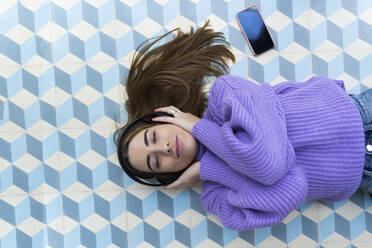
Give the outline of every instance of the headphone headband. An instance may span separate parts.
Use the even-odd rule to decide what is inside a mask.
[[[162,123],[158,121],[152,121],[151,119],[155,117],[165,116],[169,116],[172,117],[174,116],[165,112],[157,112],[155,113],[150,113],[138,118],[129,124],[123,131],[120,136],[118,143],[117,150],[117,154],[119,162],[122,168],[128,176],[138,183],[150,186],[164,186],[169,184],[175,181],[186,169],[180,171],[179,175],[175,176],[175,177],[168,180],[162,180],[156,179],[161,183],[159,184],[154,184],[146,182],[141,180],[133,174],[132,173],[127,167],[127,166],[131,166],[132,167],[130,164],[126,164],[121,154],[122,146],[122,141],[130,131],[131,128],[141,121],[149,124],[156,123]]]

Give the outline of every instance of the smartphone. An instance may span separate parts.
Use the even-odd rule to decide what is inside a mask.
[[[256,5],[252,5],[252,6],[240,11],[236,14],[236,19],[254,55],[256,56],[274,47],[274,42],[270,33],[265,23],[259,10]]]

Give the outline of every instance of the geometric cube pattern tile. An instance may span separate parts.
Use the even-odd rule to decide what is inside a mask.
[[[142,247],[338,247],[372,247],[372,198],[360,189],[347,200],[330,204],[314,201],[307,201],[275,226],[239,232],[224,228],[217,217],[206,212],[200,205],[200,183],[187,190],[167,190],[139,185],[126,176],[119,167],[113,141],[114,126],[126,123],[127,117],[124,109],[125,95],[125,81],[134,49],[146,39],[163,34],[177,26],[187,31],[190,26],[201,26],[209,18],[214,29],[223,32],[230,43],[237,60],[235,64],[231,64],[230,73],[261,83],[267,82],[274,84],[285,81],[303,81],[315,74],[344,80],[348,93],[359,93],[372,87],[372,0],[367,0],[97,0],[0,0],[0,247]],[[252,4],[258,5],[275,41],[276,48],[257,57],[253,56],[235,20],[235,13]]]

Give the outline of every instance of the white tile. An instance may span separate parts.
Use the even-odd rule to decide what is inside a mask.
[[[169,243],[166,247],[167,248],[189,248],[178,241],[177,240],[173,240],[173,241]],[[156,0],[158,1],[160,0]]]
[[[360,39],[356,39],[354,42],[347,47],[346,46],[345,51],[356,50],[371,50],[372,48],[372,46],[367,43],[364,41]]]
[[[345,247],[346,248],[350,243],[350,241],[341,235],[335,232],[333,233],[320,244],[325,248],[341,248]]]
[[[64,153],[59,151],[58,153],[59,157],[59,170],[61,171],[68,167],[72,165],[76,160],[71,157],[68,155]]]
[[[85,42],[86,41],[92,36],[98,32],[98,31],[94,26],[83,20],[78,24],[73,27],[69,32],[74,35],[80,39]]]
[[[45,160],[44,161],[45,165],[46,165],[58,171],[60,170],[59,161],[60,153],[62,152],[58,151],[54,153],[50,157]]]
[[[0,221],[0,238],[2,238],[6,235],[11,231],[15,229],[15,226],[12,225],[7,222],[2,220],[1,218]]]
[[[6,78],[10,75],[15,74],[13,73],[17,70],[14,69],[18,69],[19,70],[21,68],[18,63],[15,62],[6,56],[0,53],[0,68],[4,67],[8,67],[5,69],[9,70],[9,68],[13,67],[12,73],[7,72],[8,76],[6,76],[2,74],[2,70],[0,71],[0,75],[1,75]]]
[[[83,0],[88,3],[94,7],[98,9],[99,8],[103,6],[105,4],[111,0]]]
[[[0,133],[3,133],[10,135],[12,135],[13,134],[17,136],[11,139],[5,139],[9,142],[13,141],[21,135],[24,130],[24,129],[20,127],[14,123],[10,121],[7,122],[1,126],[0,127]],[[1,134],[2,136],[0,137],[4,138],[2,137],[6,137]],[[18,135],[15,134],[18,133]]]
[[[91,130],[97,133],[101,136],[106,138],[113,134],[114,132],[115,129],[116,131],[115,121],[110,118],[106,117],[108,116],[103,116],[102,118],[97,121],[91,126]],[[117,115],[117,121],[119,121],[119,117]],[[116,124],[118,124],[117,122]]]
[[[362,50],[346,50],[345,48],[345,53],[351,56],[357,60],[360,61],[369,56],[372,54],[372,49],[368,51]]]
[[[31,136],[38,140],[42,142],[43,141],[51,135],[57,131],[57,129],[53,126],[46,122],[42,120],[41,120],[39,121],[38,121],[29,128],[27,129],[27,133]]]
[[[180,15],[175,18],[165,26],[168,31],[172,30],[176,28],[180,28],[183,32],[188,32],[190,31],[190,27],[196,25],[196,24],[187,18],[183,17],[185,16]]]
[[[54,200],[59,196],[61,195],[59,194],[54,193],[56,194],[47,193],[49,194],[44,193],[42,194],[36,194],[32,196],[32,198],[42,204],[46,205],[50,203],[50,202]]]
[[[105,161],[105,158],[101,155],[98,153],[92,150],[89,150],[78,158],[77,161],[88,168],[92,170],[96,168],[98,166]]]
[[[11,166],[11,163],[10,163],[6,160],[0,157],[0,173],[2,172],[10,166]]]
[[[60,69],[65,71],[67,72],[69,71],[64,70],[63,67],[64,66],[72,64],[80,64],[79,67],[77,65],[73,65],[78,68],[76,69],[72,72],[69,73],[71,74],[78,69],[80,69],[80,67],[84,65],[84,61],[79,58],[76,56],[70,53],[67,53],[64,57],[57,61],[59,62],[55,63],[57,67],[61,68]]]
[[[356,217],[362,212],[364,211],[364,210],[355,204],[350,201],[348,201],[336,210],[334,211],[337,213],[348,220],[349,221],[353,220]]]
[[[50,30],[50,42],[53,43],[60,39],[61,37],[67,33],[67,30],[53,22],[51,22],[49,26]]]
[[[17,4],[17,0],[1,0],[0,3],[0,15],[6,12],[11,8],[15,6]]]
[[[287,224],[297,217],[298,216],[302,214],[296,210],[291,211],[281,222],[284,224]]]
[[[106,54],[102,52],[99,52],[87,62],[87,65],[97,71],[101,73],[101,74],[105,73],[108,69],[110,69],[116,64],[114,59]]]
[[[326,62],[328,63],[337,57],[341,55],[340,54],[342,55],[342,51],[315,51],[312,53]]]
[[[34,34],[28,29],[24,26],[20,24],[17,24],[16,26],[6,33],[6,36],[19,45],[23,44],[26,41],[31,38]]]
[[[289,243],[288,242],[288,247],[291,248],[299,248],[297,247],[306,248],[316,248],[318,245],[318,243],[313,240],[305,235],[303,234],[301,234]]]
[[[115,20],[113,21],[116,26],[116,36],[113,38],[117,39],[123,36],[128,33],[128,32],[132,30],[132,28],[126,24],[118,20]]]
[[[70,9],[73,6],[77,3],[81,1],[79,0],[52,0],[52,2],[60,7],[65,9],[66,10]]]
[[[32,12],[35,12],[42,7],[47,4],[50,4],[47,1],[43,0],[33,0],[31,1],[21,1],[21,4],[26,8]]]
[[[83,201],[93,193],[91,192],[66,192],[65,190],[64,195],[69,198],[73,201],[77,203],[79,203]],[[71,186],[70,188],[67,190],[70,190]]]
[[[188,228],[191,228],[191,209],[186,209],[185,211],[180,214],[180,215],[175,218],[175,220]]]
[[[54,107],[56,107],[56,87],[53,87],[50,89],[41,96],[40,99],[41,100],[44,102],[45,102]]]
[[[69,195],[67,194],[83,193],[85,194],[81,197],[79,196],[75,197],[78,199],[82,199],[86,198],[86,196],[90,195],[92,192],[92,190],[88,187],[78,181],[76,181],[66,189],[65,188],[64,194]]]
[[[277,238],[271,235],[263,241],[258,244],[257,248],[264,248],[268,247],[283,248],[287,247],[286,244]]]
[[[61,215],[50,223],[49,222],[48,227],[59,233],[63,235],[64,233],[63,229],[64,225],[63,220],[63,215]]]
[[[117,39],[118,38],[116,29],[118,20],[113,20],[109,22],[104,26],[100,29],[100,31],[108,36],[109,36],[113,39]]]
[[[25,233],[29,236],[32,237],[36,234],[43,230],[44,226],[43,224],[36,219],[32,217],[30,217],[28,218],[18,226],[16,227],[20,230]]]
[[[145,219],[146,222],[154,227],[159,230],[163,229],[166,226],[174,220],[160,210],[157,210]]]
[[[49,21],[42,27],[42,28],[37,31],[37,35],[48,42],[51,43],[53,42],[52,37],[52,33],[53,27],[54,29],[56,25],[53,22]]]
[[[334,43],[328,40],[327,40],[322,43],[322,44],[318,46],[314,49],[314,53],[318,52],[329,51],[341,51],[342,49],[342,48],[338,46]]]
[[[115,191],[113,190],[109,191],[95,191],[95,194],[100,196],[102,198],[109,202],[111,201],[120,195],[124,198],[125,196],[122,191],[118,190]]]
[[[129,231],[128,230],[127,216],[128,212],[127,211],[123,211],[122,214],[117,217],[113,220],[112,219],[112,224],[114,225],[118,228],[124,231],[125,232]]]
[[[153,193],[153,192],[157,190],[153,187],[149,187],[147,186],[142,188],[132,187],[134,185],[131,185],[128,189],[127,187],[127,192],[131,193],[133,195],[141,200],[145,199],[146,198]],[[146,185],[141,185],[144,186]]]
[[[128,7],[132,7],[136,5],[137,3],[141,1],[142,0],[120,0],[120,2],[122,2],[128,6]]]
[[[127,211],[126,214],[127,212],[127,232],[129,232],[133,229],[137,227],[136,226],[142,222],[142,219],[131,213],[132,212]]]
[[[52,65],[46,60],[38,55],[36,55],[34,56],[24,64],[23,68],[30,73],[36,77],[40,77],[42,75],[48,70],[50,69]]]
[[[329,19],[329,20],[340,27],[343,28],[352,22],[356,19],[355,15],[354,15],[348,11],[343,8],[340,8],[340,9],[327,18]]]
[[[318,206],[319,206],[316,201],[315,203],[314,203],[304,211],[303,212],[302,214],[308,218],[314,221],[315,222],[317,222],[319,217],[318,216]]]
[[[217,248],[222,248],[222,247],[210,239],[205,239],[205,240],[196,246],[196,248],[212,248],[210,247]]]
[[[372,25],[372,8],[369,8],[369,9],[359,16],[359,18],[370,25]]]
[[[102,97],[102,94],[90,86],[88,85],[84,86],[84,87],[74,94],[74,98],[78,99],[79,101],[88,106],[97,101],[98,99]]]
[[[248,57],[252,59],[256,62],[262,65],[266,65],[269,62],[276,58],[279,54],[276,50],[272,49],[271,49],[266,52],[262,54],[259,56],[254,56],[253,54],[249,54]]]
[[[295,17],[295,22],[299,24],[305,28],[309,30],[311,29],[311,19],[310,21],[311,14],[311,10],[308,10],[306,11],[296,18]]]
[[[239,237],[235,239],[224,247],[227,248],[241,248],[239,247],[244,248],[242,247],[247,248],[251,248],[255,247],[246,241],[241,239],[242,238],[239,238]]]
[[[81,130],[77,133],[79,134],[72,135],[72,134],[68,136],[72,137],[74,137],[76,138],[86,131],[86,130],[88,127],[86,124],[77,119],[73,117],[66,123],[61,127],[62,131],[67,134],[68,133],[68,129],[74,129],[75,132],[77,128],[78,129]]]
[[[95,213],[93,213],[93,214],[86,218],[81,224],[85,227],[90,230],[94,233],[96,233],[100,231],[109,224],[109,222],[99,215]]]
[[[219,31],[223,29],[227,24],[226,22],[217,16],[213,14],[212,13],[209,17],[208,15],[208,20],[210,20],[210,28],[211,28],[216,31]],[[203,21],[198,24],[200,25],[204,25],[205,20],[203,20]]]
[[[79,223],[65,215],[64,214],[63,219],[64,227],[64,234],[69,232],[71,231],[79,225]]]
[[[42,165],[42,162],[28,153],[26,153],[14,162],[14,165],[26,173],[30,173],[31,172],[36,168]]]
[[[325,21],[325,17],[318,13],[318,12],[311,9],[309,10],[310,16],[311,28],[315,28],[316,27],[321,23],[324,21]]]
[[[190,228],[192,229],[193,228],[198,225],[202,222],[206,220],[207,217],[192,209],[190,209],[191,226]]]
[[[58,87],[56,87],[55,90],[55,103],[56,107],[58,107],[63,104],[68,100],[71,98],[71,94],[68,93]]]
[[[0,199],[10,205],[14,207],[15,207],[25,200],[27,197],[28,199],[28,194],[22,190],[17,187],[13,185],[6,190],[0,194]]]
[[[281,29],[285,27],[293,21],[279,11],[276,11],[268,17],[265,22],[266,22],[266,24],[276,31],[280,31]]]
[[[147,38],[151,38],[158,32],[162,29],[162,26],[159,24],[155,22],[150,18],[147,17],[136,26],[135,29],[137,31],[143,35]]]

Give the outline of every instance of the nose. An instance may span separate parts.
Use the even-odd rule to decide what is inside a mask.
[[[159,153],[167,155],[171,155],[175,150],[170,140],[167,140],[162,143],[158,142],[158,143],[153,145],[153,147],[152,152],[157,153]]]

